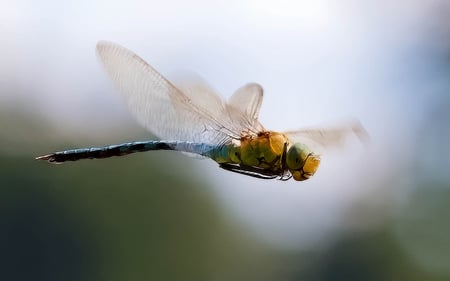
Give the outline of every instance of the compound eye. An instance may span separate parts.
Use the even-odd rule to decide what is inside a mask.
[[[297,144],[292,145],[288,151],[287,154],[286,159],[286,163],[289,169],[292,170],[298,170],[302,168],[305,163],[306,160],[311,151],[304,145],[300,143],[295,143]]]

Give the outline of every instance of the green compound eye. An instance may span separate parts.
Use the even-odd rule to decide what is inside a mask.
[[[315,154],[305,145],[300,143],[295,143],[297,144],[292,145],[288,151],[286,157],[286,164],[294,179],[298,181],[302,181],[308,179],[314,175],[318,168],[320,163],[320,156]]]
[[[288,151],[287,154],[286,159],[286,163],[289,169],[292,170],[298,170],[302,168],[308,156],[311,152],[311,151],[306,145],[299,143],[295,143],[297,144],[292,145]]]

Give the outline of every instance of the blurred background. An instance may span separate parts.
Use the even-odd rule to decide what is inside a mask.
[[[299,1],[278,0],[218,1],[55,1],[2,1],[0,17],[0,280],[450,280],[450,92],[450,4],[447,0]],[[35,161],[35,156],[58,150],[150,139],[151,135],[135,122],[99,65],[94,50],[98,40],[114,41],[134,51],[169,78],[174,73],[192,71],[198,73],[226,98],[246,82],[258,82],[264,87],[265,97],[260,116],[266,128],[281,131],[309,126],[333,124],[353,118],[359,119],[372,137],[367,148],[353,140],[343,150],[327,152],[315,177],[304,182],[253,179],[221,170],[214,161],[193,159],[174,152],[151,152],[119,158],[52,165]]]

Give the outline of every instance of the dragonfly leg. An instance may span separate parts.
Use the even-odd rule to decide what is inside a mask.
[[[281,161],[282,167],[281,166],[282,173],[280,174],[280,178],[278,178],[282,181],[286,181],[293,177],[292,176],[288,171],[287,173],[286,162],[287,147],[288,143],[286,141],[284,144],[283,152],[281,157]]]
[[[284,181],[286,181],[292,178],[292,175],[289,173],[282,173],[280,176],[279,180]]]
[[[241,166],[237,164],[224,163],[220,163],[219,167],[229,171],[253,177],[263,179],[273,179],[279,176],[278,174],[275,174],[271,171],[265,170],[258,168],[247,166]]]

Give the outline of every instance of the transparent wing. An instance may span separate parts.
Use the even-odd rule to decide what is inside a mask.
[[[226,108],[225,113],[228,113],[227,116],[221,116],[225,119],[229,119],[235,131],[246,134],[256,134],[264,129],[258,120],[259,113],[263,98],[263,89],[259,84],[251,83],[245,85],[237,90],[230,98],[228,102],[224,102],[213,88],[206,83],[201,77],[190,72],[189,75],[178,76],[174,81],[175,86],[179,89],[192,100],[192,102],[202,107],[207,107],[215,112],[219,112],[224,107]],[[229,114],[233,112],[233,115]]]
[[[226,105],[222,98],[218,95],[216,91],[209,85],[199,76],[193,73],[184,73],[182,76],[178,75],[173,79],[171,79],[174,85],[186,96],[192,101],[190,102],[201,108],[206,108],[217,115],[217,113],[221,112]]]
[[[263,89],[259,84],[255,83],[249,83],[238,89],[229,99],[228,104],[244,113],[250,123],[249,127],[255,128],[255,129],[260,131],[265,130],[258,121],[259,113],[263,98]]]
[[[205,88],[202,82],[184,91],[177,88],[142,59],[130,51],[118,45],[108,42],[99,42],[97,46],[97,53],[108,74],[125,100],[130,110],[137,120],[145,127],[160,138],[172,140],[179,140],[199,142],[206,142],[211,144],[228,142],[233,138],[239,138],[241,133],[253,128],[248,128],[248,118],[244,113],[221,100],[209,87]]]
[[[348,138],[355,137],[366,144],[369,139],[368,133],[364,128],[359,121],[353,121],[347,123],[330,127],[316,128],[307,128],[294,131],[289,131],[282,133],[287,136],[291,143],[303,143],[307,145],[312,149],[318,153],[322,153],[326,150],[333,148],[339,148],[343,146]]]

